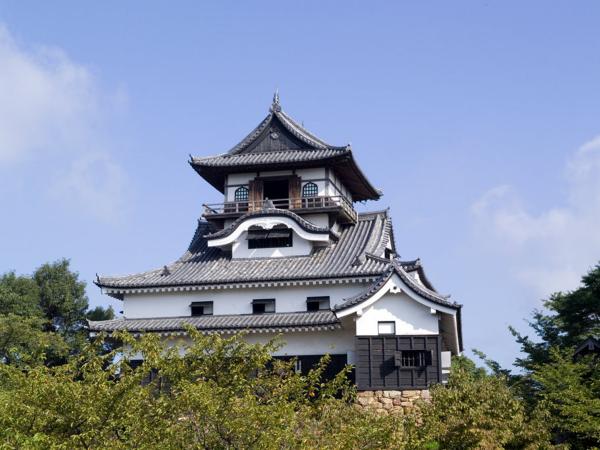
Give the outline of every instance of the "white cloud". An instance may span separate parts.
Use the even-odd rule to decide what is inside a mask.
[[[545,296],[554,291],[572,289],[578,286],[581,275],[600,260],[600,137],[596,137],[583,145],[570,158],[565,167],[567,195],[563,205],[557,205],[539,213],[532,213],[511,186],[500,186],[487,191],[471,208],[478,233],[478,243],[495,253],[495,257],[504,258],[504,262],[519,280],[535,290],[538,295]]]
[[[0,167],[5,177],[23,175],[18,173],[33,164],[44,166],[51,192],[63,194],[61,204],[67,202],[67,207],[93,212],[108,220],[119,216],[117,209],[122,207],[122,202],[114,199],[124,199],[126,187],[122,170],[112,156],[104,124],[116,101],[116,108],[125,102],[123,92],[118,92],[116,96],[102,91],[90,71],[84,66],[73,61],[60,49],[48,47],[27,48],[19,44],[0,23]],[[90,208],[91,204],[99,205],[101,211]],[[100,172],[107,178],[99,181]]]

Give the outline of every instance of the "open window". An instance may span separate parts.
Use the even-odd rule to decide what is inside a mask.
[[[307,297],[307,311],[311,311],[328,310],[330,309],[330,296],[321,296],[319,297]]]
[[[268,230],[255,226],[250,227],[247,232],[248,249],[272,248],[289,247],[293,247],[293,231],[284,225],[277,225]]]
[[[200,301],[198,302],[192,302],[190,305],[191,312],[191,316],[196,316],[213,315],[213,301]]]
[[[263,191],[264,199],[268,199],[271,200],[276,208],[285,209],[289,209],[289,179],[263,179]]]
[[[274,313],[275,311],[275,299],[254,299],[252,302],[252,310],[253,314],[257,314]]]

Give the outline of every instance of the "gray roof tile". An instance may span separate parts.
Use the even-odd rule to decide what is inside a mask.
[[[190,325],[201,331],[210,332],[223,331],[262,330],[266,331],[270,330],[274,331],[307,328],[339,328],[340,321],[331,310],[326,311],[283,313],[235,315],[213,315],[190,317],[160,318],[118,319],[103,321],[88,321],[89,331],[98,332],[128,331],[133,332],[159,332],[180,331],[184,329],[184,325]]]
[[[388,239],[391,228],[387,225],[389,218],[387,211],[373,213],[359,214],[357,224],[347,225],[340,230],[339,240],[327,247],[317,249],[309,256],[284,257],[276,258],[231,259],[231,255],[217,248],[208,247],[206,236],[211,231],[208,222],[200,221],[188,250],[179,260],[167,266],[167,271],[163,267],[145,272],[125,276],[109,277],[99,277],[96,284],[103,287],[119,290],[156,287],[212,285],[253,282],[295,280],[311,280],[327,278],[358,277],[373,277],[381,275],[389,265],[388,261],[377,258],[366,258],[364,253],[371,253],[380,247],[379,241]]]

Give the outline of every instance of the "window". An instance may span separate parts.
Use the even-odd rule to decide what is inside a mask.
[[[241,202],[248,201],[249,197],[249,190],[248,188],[243,186],[236,189],[234,195],[234,200],[237,202]]]
[[[311,311],[326,310],[330,309],[330,296],[322,296],[320,297],[307,297],[307,311]]]
[[[311,182],[305,183],[302,189],[302,197],[316,197],[318,194],[318,187],[315,183]]]
[[[396,367],[408,367],[410,368],[431,366],[432,362],[432,352],[429,350],[404,350],[395,353],[395,363]]]
[[[293,243],[292,230],[282,225],[280,226],[276,226],[269,230],[267,230],[257,227],[250,227],[247,233],[248,249],[270,248],[287,247],[292,247]]]
[[[213,313],[213,301],[205,301],[203,302],[193,302],[190,304],[191,312],[191,316],[195,316],[212,315]]]
[[[252,310],[253,314],[275,313],[275,299],[256,299],[252,301]]]
[[[393,321],[379,321],[378,324],[378,334],[381,335],[395,335],[395,322]]]

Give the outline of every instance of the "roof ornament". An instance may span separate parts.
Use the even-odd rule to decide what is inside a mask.
[[[263,203],[263,209],[275,209],[275,207],[273,201],[268,198],[266,198]]]
[[[277,87],[273,96],[273,101],[271,106],[270,109],[271,112],[280,112],[281,110],[280,100],[278,88]]]
[[[171,274],[170,270],[168,269],[167,265],[164,265],[163,269],[161,273],[161,276],[167,276]]]

